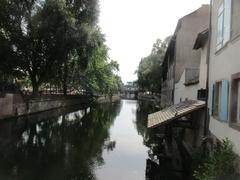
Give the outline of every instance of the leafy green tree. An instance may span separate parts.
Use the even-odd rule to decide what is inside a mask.
[[[170,38],[171,37],[167,37],[164,41],[157,39],[157,40],[153,45],[151,54],[149,56],[142,58],[140,62],[137,70],[138,80],[138,84],[141,90],[144,91],[148,91],[152,92],[159,93],[161,89],[161,81],[160,83],[161,75],[161,65],[163,61],[164,57],[167,47],[168,42]]]
[[[19,73],[30,78],[33,90],[33,94],[37,94],[41,84],[48,82],[52,79],[56,78],[55,75],[59,75],[60,81],[63,85],[64,91],[66,91],[66,87],[69,70],[68,64],[71,64],[72,56],[77,56],[76,58],[83,69],[86,68],[91,54],[95,46],[90,39],[91,33],[90,29],[96,25],[98,13],[98,0],[92,0],[75,1],[67,0],[27,0],[23,1],[9,0],[2,0],[0,3],[0,50],[1,48],[0,55],[1,59],[0,66],[0,70],[7,74],[18,75]],[[62,73],[56,73],[61,69]]]
[[[97,48],[96,48],[86,70],[86,71],[81,74],[81,81],[79,82],[81,85],[80,87],[84,88],[94,94],[103,95],[108,95],[110,99],[114,93],[116,93],[121,90],[120,89],[122,85],[122,82],[120,77],[116,75],[117,71],[119,70],[119,66],[117,62],[112,60],[109,60],[108,55],[108,49],[103,43]]]
[[[85,88],[89,90],[88,86],[90,85],[86,80],[84,76],[84,72],[92,61],[95,61],[95,53],[102,45],[103,47],[104,40],[103,36],[100,31],[100,29],[96,26],[97,27],[92,27],[88,25],[85,24],[83,33],[85,33],[84,37],[85,37],[83,40],[79,39],[79,42],[76,50],[70,52],[68,58],[58,70],[56,78],[56,80],[59,80],[61,85],[63,88],[64,94],[67,94],[67,89],[74,89],[79,91]],[[103,59],[106,56],[104,55]],[[83,52],[85,53],[80,53]]]

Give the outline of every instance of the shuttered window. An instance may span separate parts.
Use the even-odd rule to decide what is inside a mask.
[[[231,84],[231,94],[230,109],[230,123],[233,124],[237,123],[238,125],[240,122],[240,72],[237,73],[233,74],[232,73]],[[235,129],[240,130],[239,128],[235,128]]]
[[[228,104],[229,90],[229,84],[228,80],[223,80],[210,85],[209,90],[209,101],[208,99],[209,111],[210,115],[212,115],[216,117],[220,120],[226,122],[228,121]]]
[[[214,85],[213,100],[213,115],[217,117],[219,117],[221,101],[221,87],[222,89],[221,84],[221,82],[216,82]]]
[[[238,88],[237,93],[237,116],[236,114],[237,123],[240,123],[240,82],[238,79],[237,84],[237,90]]]
[[[220,112],[219,114],[220,120],[227,122],[228,120],[228,103],[229,89],[229,85],[228,80],[223,80],[221,83],[221,95],[220,93],[221,98],[220,96],[221,101],[220,108]]]

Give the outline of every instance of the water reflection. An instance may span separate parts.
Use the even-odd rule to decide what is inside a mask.
[[[103,151],[103,157],[105,161],[105,165],[96,171],[97,177],[98,180],[145,180],[145,164],[147,156],[147,152],[148,148],[143,145],[142,140],[142,136],[138,134],[135,124],[136,120],[137,101],[133,100],[123,100],[122,103],[123,105],[120,113],[117,117],[114,123],[110,130],[111,134],[111,139],[116,141],[116,146],[113,152],[109,152]]]
[[[127,100],[121,102],[113,104],[106,104],[89,108],[79,108],[79,107],[60,109],[37,114],[33,116],[19,118],[6,121],[0,123],[0,179],[13,180],[69,180],[120,180],[124,179],[128,180],[178,180],[181,176],[181,169],[177,169],[172,165],[179,162],[167,156],[165,149],[165,140],[164,133],[165,129],[147,129],[147,115],[155,110],[150,103]]]
[[[109,139],[110,134],[109,130],[121,108],[121,104],[117,103],[112,105],[104,105],[83,110],[72,109],[68,109],[52,111],[47,112],[25,118],[21,118],[5,121],[0,123],[0,179],[19,179],[23,180],[34,179],[61,179],[92,180],[96,179],[95,168],[104,164],[104,160],[102,157],[103,150],[112,151],[116,147],[116,142]]]
[[[146,180],[176,180],[181,179],[182,174],[181,169],[178,168],[181,166],[177,160],[170,157],[168,155],[165,148],[166,148],[165,144],[167,139],[169,138],[164,135],[165,129],[165,127],[161,127],[152,129],[148,129],[147,126],[147,118],[148,114],[155,112],[156,110],[152,104],[148,102],[144,101],[139,101],[138,103],[138,107],[136,113],[136,128],[139,134],[143,137],[143,144],[149,148],[148,153],[148,158],[146,161]]]

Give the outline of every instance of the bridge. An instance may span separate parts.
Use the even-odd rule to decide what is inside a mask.
[[[126,99],[137,99],[138,97],[138,87],[136,83],[134,82],[127,82],[127,84],[122,87],[121,92],[121,98]]]

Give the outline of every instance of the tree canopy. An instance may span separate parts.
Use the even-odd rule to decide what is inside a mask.
[[[142,58],[139,64],[137,71],[138,81],[137,80],[140,90],[144,91],[148,91],[157,93],[160,92],[161,88],[161,80],[160,82],[161,76],[161,67],[167,47],[168,42],[170,38],[171,37],[167,37],[164,41],[157,39],[152,48],[151,54],[146,57]]]
[[[83,88],[83,78],[88,80],[88,88],[93,80],[85,76],[88,75],[93,78],[96,75],[89,75],[89,72],[96,73],[92,68],[98,68],[98,66],[93,66],[94,63],[105,63],[109,70],[103,73],[114,75],[115,68],[108,59],[107,53],[107,49],[104,44],[104,37],[97,24],[99,11],[98,0],[83,0],[79,1],[65,0],[26,0],[22,1],[10,0],[1,0],[0,5],[0,72],[13,76],[20,79],[29,79],[33,90],[33,94],[38,94],[40,87],[44,84],[52,84],[62,89],[65,95],[69,89],[75,89]],[[102,89],[99,82],[98,89]],[[110,84],[106,82],[106,87]]]

